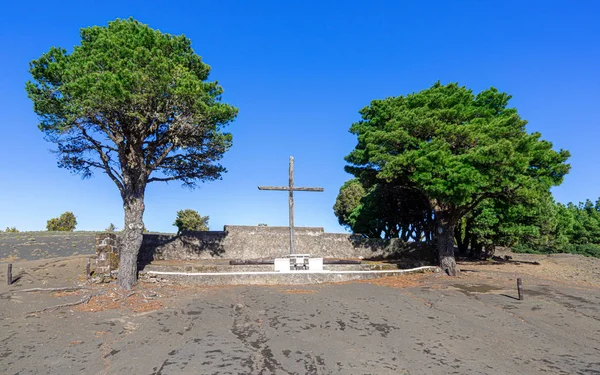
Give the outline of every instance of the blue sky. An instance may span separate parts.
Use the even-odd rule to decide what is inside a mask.
[[[123,228],[122,204],[116,186],[101,172],[88,181],[57,167],[51,144],[44,141],[23,86],[29,78],[28,63],[55,45],[71,50],[79,41],[79,29],[131,16],[161,31],[189,36],[196,52],[212,67],[211,80],[218,80],[225,89],[223,100],[240,108],[239,117],[229,126],[235,144],[222,161],[229,171],[221,181],[207,183],[192,192],[176,183],[150,185],[147,189],[145,223],[153,231],[174,231],[173,222],[177,209],[190,208],[210,217],[210,229],[220,229],[224,225],[288,225],[287,193],[258,191],[257,185],[286,185],[288,159],[291,154],[296,158],[296,185],[325,187],[325,193],[296,193],[296,226],[323,226],[329,232],[343,232],[331,210],[340,186],[351,177],[343,171],[345,157],[357,143],[347,129],[360,118],[357,111],[374,99],[420,91],[437,81],[458,82],[477,92],[491,86],[514,95],[511,103],[529,123],[528,131],[538,131],[556,147],[570,150],[572,169],[562,185],[553,191],[559,202],[578,201],[600,197],[600,160],[598,153],[600,134],[600,38],[600,1],[361,1],[88,1],[55,1],[3,2],[0,41],[3,53],[0,62],[0,172],[0,228],[15,226],[21,230],[44,230],[47,220],[66,211],[75,212],[81,230],[102,230],[112,223]]]

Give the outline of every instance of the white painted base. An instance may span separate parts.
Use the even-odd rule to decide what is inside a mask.
[[[323,270],[323,258],[309,258],[308,263],[308,267],[309,271],[314,272],[324,271]]]
[[[290,262],[290,258],[275,258],[274,263],[274,271],[277,272],[283,272],[287,273],[291,272]]]
[[[432,271],[439,272],[439,267],[435,266],[424,266],[410,269],[386,270],[353,271],[334,271],[326,270],[317,272],[305,271],[289,271],[286,273],[309,274],[313,273],[316,274],[399,274],[415,272],[428,270]],[[146,274],[165,275],[199,276],[239,275],[275,275],[283,272],[266,271],[246,272],[224,272],[202,273],[174,272],[162,271],[147,271]]]

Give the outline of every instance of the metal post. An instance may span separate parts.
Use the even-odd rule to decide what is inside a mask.
[[[9,263],[8,265],[7,276],[7,283],[9,286],[11,285],[13,280],[12,277],[12,264]]]

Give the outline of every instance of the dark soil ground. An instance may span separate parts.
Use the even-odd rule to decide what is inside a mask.
[[[131,295],[121,293],[109,284],[89,286],[83,276],[86,256],[27,261],[14,264],[14,273],[20,279],[11,286],[6,286],[6,265],[0,266],[0,374],[126,374],[522,374],[600,374],[600,260],[573,255],[548,256],[512,254],[514,260],[537,261],[541,264],[489,262],[462,262],[460,275],[453,278],[437,274],[384,278],[377,281],[305,286],[237,287],[183,287],[158,283],[138,285]],[[88,288],[72,291],[23,292],[26,288],[77,286]],[[516,277],[523,278],[525,300],[517,300]],[[88,303],[35,312],[49,307],[84,300],[91,296]]]
[[[45,259],[55,257],[64,257],[83,254],[95,254],[95,238],[96,232],[22,232],[20,233],[0,233],[0,262],[14,262],[20,260],[26,260]]]

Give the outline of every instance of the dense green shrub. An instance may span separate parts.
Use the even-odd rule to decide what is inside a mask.
[[[596,244],[571,244],[566,246],[564,252],[583,255],[587,256],[598,257],[600,258],[600,245]]]
[[[177,216],[175,221],[173,225],[178,228],[178,235],[183,231],[208,231],[209,227],[208,226],[209,216],[201,216],[197,211],[190,209],[185,209],[177,212]]]
[[[61,216],[57,218],[53,218],[47,221],[47,231],[72,231],[76,228],[77,222],[75,215],[71,212],[64,212]]]
[[[511,249],[512,251],[518,253],[541,254],[545,254],[558,253],[563,252],[551,247],[538,247],[529,245],[519,244],[514,246]]]
[[[517,245],[512,248],[513,251],[517,253],[543,254],[562,253],[580,254],[580,255],[596,257],[600,258],[600,245],[588,243],[589,244],[569,244],[561,248],[560,250],[553,247],[543,247],[537,248],[531,247],[524,245]]]
[[[15,227],[7,227],[5,231],[7,233],[19,233],[19,230]],[[1,229],[0,231],[1,233]]]

